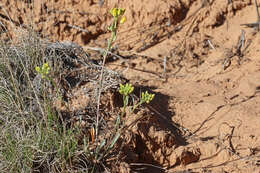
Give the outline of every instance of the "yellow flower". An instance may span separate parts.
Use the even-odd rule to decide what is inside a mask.
[[[121,24],[125,23],[126,20],[126,16],[122,17],[122,19],[120,21]]]
[[[44,69],[48,69],[49,66],[48,63],[44,63],[43,67]]]
[[[50,69],[49,64],[48,63],[44,63],[42,67],[36,66],[35,69],[40,75],[41,73],[42,78],[44,79],[48,76]]]
[[[35,70],[39,73],[41,69],[39,68],[41,67],[37,66],[36,65]]]
[[[45,75],[49,74],[50,67],[49,67],[48,63],[44,63],[42,69],[42,73],[46,74]]]
[[[45,79],[46,77],[46,75],[42,74],[42,79]]]
[[[115,17],[123,16],[125,12],[125,8],[114,8],[110,10],[110,12],[114,18]]]
[[[110,10],[110,14],[111,13],[113,17],[117,17],[118,15],[118,10],[119,12],[118,8],[114,8]]]
[[[142,92],[141,100],[144,102],[146,102],[148,104],[154,99],[155,95],[156,94],[152,94],[148,93],[148,91],[144,92]]]
[[[126,96],[132,93],[134,89],[135,88],[131,85],[133,84],[128,84],[128,83],[124,85],[122,84],[120,84],[120,86],[119,93]]]

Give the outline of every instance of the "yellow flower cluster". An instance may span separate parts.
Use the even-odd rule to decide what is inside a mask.
[[[154,99],[155,95],[156,94],[151,94],[147,92],[149,91],[144,92],[146,93],[142,92],[141,97],[141,99],[142,101],[147,103],[148,104]]]
[[[125,11],[125,8],[114,8],[110,10],[110,14],[111,13],[113,17],[118,18],[121,16],[122,16],[124,17],[121,18],[120,23],[123,24],[126,20],[126,16],[124,16],[122,15],[124,15]]]
[[[135,88],[131,85],[133,84],[128,84],[128,83],[124,85],[122,84],[120,84],[120,86],[119,93],[126,96],[132,93],[134,89]]]
[[[124,85],[122,84],[120,84],[120,86],[119,93],[125,96],[127,96],[133,92],[134,90],[134,88],[132,84],[128,84],[128,83]],[[148,104],[154,99],[155,95],[155,94],[148,93],[148,91],[144,92],[142,92],[141,95],[141,103],[146,103]]]
[[[36,66],[35,69],[40,75],[41,73],[41,75],[44,80],[49,73],[50,69],[50,68],[48,63],[44,63],[42,67]]]
[[[123,8],[114,8],[110,10],[110,13],[115,17],[123,16],[125,12],[125,9]]]

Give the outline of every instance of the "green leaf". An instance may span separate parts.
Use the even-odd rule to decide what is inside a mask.
[[[113,148],[115,144],[119,138],[121,134],[118,132],[114,138],[110,146],[109,147],[109,148]]]

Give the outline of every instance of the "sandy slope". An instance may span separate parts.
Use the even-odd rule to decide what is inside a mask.
[[[184,160],[181,165],[175,162],[180,157],[177,152],[182,153],[182,147],[166,156],[155,150],[154,160],[161,165],[171,167],[170,171],[190,169],[194,172],[259,172],[260,167],[260,63],[259,34],[252,29],[241,26],[241,24],[255,22],[257,18],[253,0],[234,0],[230,3],[226,0],[212,0],[201,8],[202,2],[198,0],[143,0],[120,0],[118,6],[126,8],[127,23],[120,30],[117,45],[120,49],[119,53],[123,56],[132,55],[125,65],[135,68],[125,68],[120,61],[110,63],[109,67],[121,71],[133,83],[154,88],[154,92],[160,93],[170,98],[166,107],[172,116],[172,120],[188,130],[183,130],[185,136],[192,131],[192,136],[187,138],[188,144],[185,149],[194,148],[201,152],[197,162],[186,165]],[[0,3],[0,22],[10,30],[11,38],[15,38],[12,24],[27,26],[31,25],[44,36],[48,36],[51,40],[71,40],[85,46],[105,46],[105,40],[109,35],[106,29],[111,19],[107,11],[117,3],[117,1],[105,1],[103,5],[97,0],[35,1],[31,4],[16,0],[11,2],[4,0]],[[245,51],[242,57],[235,56],[231,58],[230,65],[224,70],[222,66],[226,57],[236,51],[237,44],[242,28],[245,32],[246,45],[251,43]],[[167,57],[167,70],[164,74],[163,65],[163,57]],[[4,27],[2,27],[2,36],[7,38]]]

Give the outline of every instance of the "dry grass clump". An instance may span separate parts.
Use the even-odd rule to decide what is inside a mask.
[[[139,101],[132,102],[130,96],[134,88],[132,85],[122,85],[125,81],[120,75],[113,71],[107,69],[98,64],[93,63],[80,46],[72,43],[51,43],[38,37],[35,33],[30,31],[24,33],[22,37],[17,41],[8,43],[1,41],[0,46],[0,163],[0,169],[4,172],[94,172],[110,171],[113,166],[113,172],[121,160],[123,144],[125,133],[129,128],[135,124],[140,117],[137,116],[135,122],[129,125],[125,123],[126,119],[129,114],[128,107],[130,108],[130,114],[133,114],[137,107],[149,102],[153,99],[154,95],[147,92],[143,93]],[[83,90],[89,99],[88,104],[84,108],[76,109],[70,104],[75,90]],[[120,107],[113,109],[106,104],[106,93],[110,90],[121,96],[121,101],[118,105],[124,106],[122,110]],[[96,126],[97,122],[97,104],[100,103],[99,133],[97,134]],[[103,72],[103,83],[100,91],[99,77]],[[100,93],[102,94],[100,102],[97,101]],[[56,105],[57,102],[61,103],[61,107]]]
[[[53,165],[58,169],[63,164],[62,157],[67,157],[70,152],[74,152],[73,147],[69,147],[72,149],[67,153],[65,153],[67,145],[75,146],[75,142],[73,139],[73,135],[63,129],[59,123],[55,113],[51,106],[51,98],[55,96],[50,94],[47,90],[51,84],[47,82],[43,84],[40,79],[35,70],[35,66],[43,63],[46,59],[42,42],[37,36],[29,35],[22,37],[16,44],[0,42],[0,116],[1,122],[0,129],[0,161],[1,159],[0,169],[6,172],[29,172],[33,169],[44,170],[40,165],[48,166],[47,170],[50,170]]]
[[[48,43],[43,41],[31,33],[28,35],[25,34],[16,44],[1,42],[0,47],[0,143],[0,169],[5,172],[57,172],[78,170],[82,171],[93,170],[99,170],[100,166],[98,162],[102,163],[99,154],[99,150],[103,147],[90,147],[90,142],[89,138],[86,134],[83,139],[79,140],[82,130],[77,127],[69,126],[69,122],[66,122],[63,114],[56,109],[53,105],[55,99],[60,99],[64,102],[64,88],[62,87],[58,77],[52,80],[45,80],[36,72],[35,67],[43,64],[49,62],[52,69],[51,75],[58,76],[70,68],[76,63],[71,55],[55,48],[51,48],[52,43]]]

